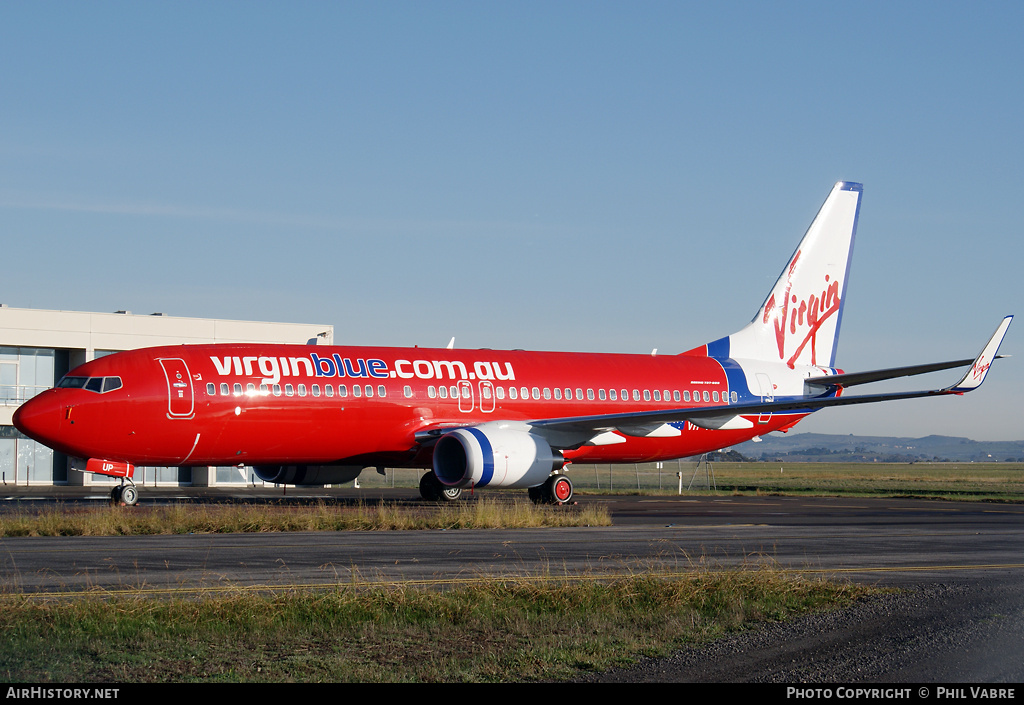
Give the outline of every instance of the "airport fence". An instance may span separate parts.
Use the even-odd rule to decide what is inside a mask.
[[[713,462],[695,458],[685,458],[661,463],[615,464],[571,464],[564,470],[577,490],[617,492],[644,491],[667,491],[717,489]],[[387,487],[417,487],[424,470],[386,468],[383,475],[370,469],[364,470],[358,479],[358,487],[367,489]]]

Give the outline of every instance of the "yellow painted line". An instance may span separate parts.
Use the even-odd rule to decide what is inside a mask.
[[[949,512],[960,512],[965,510],[958,508],[941,508],[937,506],[923,507],[891,507],[887,506],[886,508],[892,511],[907,511],[930,512],[934,511]]]
[[[880,573],[942,571],[983,570],[1016,569],[1024,568],[1024,564],[980,564],[976,565],[966,565],[902,566],[869,568],[865,567],[835,568],[807,569],[792,569],[784,568],[779,570],[786,573],[817,573],[821,574],[844,573]]]

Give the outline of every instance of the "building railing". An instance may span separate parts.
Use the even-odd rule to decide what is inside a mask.
[[[47,386],[29,385],[2,385],[0,388],[0,405],[7,406],[19,406],[35,396],[51,388]]]

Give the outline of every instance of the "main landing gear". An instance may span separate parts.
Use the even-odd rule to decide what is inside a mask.
[[[560,505],[569,503],[573,496],[573,486],[568,477],[560,474],[550,476],[543,484],[528,489],[528,495],[535,504],[551,504]],[[435,502],[446,502],[458,500],[462,494],[462,489],[447,486],[440,482],[432,471],[428,471],[421,476],[419,490],[423,500]]]
[[[461,488],[447,486],[440,482],[433,471],[429,471],[420,478],[419,489],[421,497],[427,501],[443,502],[458,500],[461,496],[462,492]]]
[[[569,503],[573,495],[573,488],[568,476],[558,474],[550,476],[546,482],[538,486],[529,488],[528,493],[531,500],[537,504],[543,503],[560,505]]]
[[[124,479],[121,484],[113,487],[111,491],[111,504],[116,505],[123,504],[127,506],[134,506],[138,500],[138,492],[133,482],[129,480],[129,484],[125,484]]]

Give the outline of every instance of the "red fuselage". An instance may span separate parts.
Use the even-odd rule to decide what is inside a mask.
[[[164,346],[118,353],[89,362],[71,371],[57,387],[39,395],[17,410],[14,423],[27,434],[72,457],[99,458],[153,466],[322,464],[430,467],[430,448],[418,443],[417,432],[503,420],[520,421],[728,404],[751,400],[751,392],[716,359],[694,353],[674,356],[406,348],[251,345]],[[564,451],[565,460],[595,462],[638,462],[685,457],[732,445],[796,423],[805,413],[750,416],[754,427],[737,430],[706,430],[685,422],[677,425],[680,435],[668,438],[630,438],[611,445],[586,445]]]

